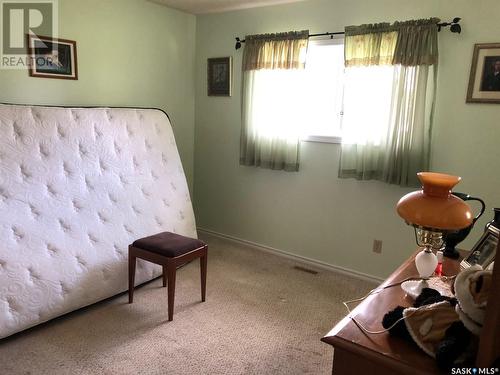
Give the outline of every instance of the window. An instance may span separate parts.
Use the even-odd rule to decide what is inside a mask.
[[[292,140],[298,137],[303,140],[340,143],[340,134],[342,114],[343,85],[344,71],[344,57],[343,38],[315,41],[309,40],[307,52],[301,59],[307,61],[305,70],[289,69],[262,69],[254,71],[251,82],[252,98],[252,115],[251,120],[255,125],[258,134],[269,139],[278,138],[283,138]]]
[[[344,67],[344,39],[339,37],[334,39],[310,41],[307,53],[304,86],[305,97],[304,99],[307,116],[306,123],[302,131],[302,140],[338,143],[341,138],[341,127],[343,111]]]
[[[349,143],[363,143],[368,139],[378,145],[377,140],[386,136],[386,130],[390,115],[391,101],[395,71],[393,66],[375,66],[344,69],[344,38],[327,40],[310,41],[307,53],[304,86],[303,90],[306,92],[305,107],[308,114],[306,123],[302,130],[302,140],[336,143],[340,143],[342,139]],[[341,128],[343,123],[350,123],[349,130]]]
[[[361,143],[364,138],[371,140],[375,137],[384,137],[389,120],[394,70],[394,66],[374,66],[344,69],[344,37],[325,40],[309,40],[307,52],[301,59],[305,59],[306,63],[305,69],[263,69],[254,71],[250,85],[252,92],[252,112],[251,119],[259,136],[271,139],[280,138],[292,141],[298,138],[307,141],[333,143],[340,143],[343,139],[349,142]],[[349,124],[349,132],[342,129],[342,123]]]

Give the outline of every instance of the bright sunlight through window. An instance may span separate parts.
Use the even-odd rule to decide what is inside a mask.
[[[364,145],[371,144],[377,146],[386,137],[387,131],[387,127],[389,123],[393,85],[395,70],[395,66],[372,66],[366,67],[354,67],[346,69],[344,80],[344,109],[342,139],[342,143]]]
[[[251,121],[256,125],[256,130],[259,135],[269,139],[277,138],[295,140],[299,138],[312,141],[339,142],[341,125],[343,89],[344,63],[343,38],[319,41],[310,41],[307,52],[306,65],[305,70],[289,69],[263,69],[252,72],[252,79],[247,83],[253,92]]]
[[[302,70],[255,70],[251,85],[254,94],[252,100],[252,120],[256,125],[259,134],[270,139],[278,138],[294,140],[298,138],[309,141],[336,143],[342,142],[364,144],[366,139],[378,144],[377,139],[384,136],[389,119],[394,70],[393,66],[376,66],[344,69],[344,38],[309,41],[306,60],[306,68]],[[343,128],[341,124],[350,125]]]
[[[325,141],[339,141],[341,134],[341,129],[343,109],[344,67],[344,49],[343,38],[315,41],[310,41],[308,48],[306,64],[304,85],[303,89],[305,93],[305,107],[308,114],[306,122],[302,131],[302,138],[306,140]]]

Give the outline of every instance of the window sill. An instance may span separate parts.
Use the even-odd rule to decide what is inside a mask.
[[[310,142],[328,143],[335,144],[340,144],[342,140],[343,139],[339,136],[316,136],[310,135],[312,136],[306,136],[301,139],[301,141]]]

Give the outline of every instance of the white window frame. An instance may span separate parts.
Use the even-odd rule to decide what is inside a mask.
[[[342,137],[340,136],[311,135],[301,137],[301,141],[308,142],[324,143],[335,144],[342,144]],[[329,39],[323,39],[315,40],[311,43],[318,44],[326,45],[337,44],[344,44],[344,35],[335,35],[333,36],[327,38]],[[340,123],[340,129],[342,126],[342,119]]]

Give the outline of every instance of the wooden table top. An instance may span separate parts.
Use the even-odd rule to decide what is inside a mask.
[[[397,337],[390,336],[388,332],[380,334],[366,334],[350,317],[355,317],[365,328],[371,331],[384,330],[381,323],[384,315],[397,306],[411,306],[413,302],[398,285],[386,289],[370,296],[361,303],[348,315],[341,321],[324,337],[322,341],[336,347],[364,356],[377,362],[383,362],[386,366],[391,367],[406,374],[424,374],[440,373],[436,365],[435,360],[426,354],[413,343]],[[386,280],[379,287],[390,285],[410,277],[419,277],[415,266],[414,259],[417,251]],[[455,276],[460,270],[460,260],[454,260],[444,257],[443,266],[443,276]]]

